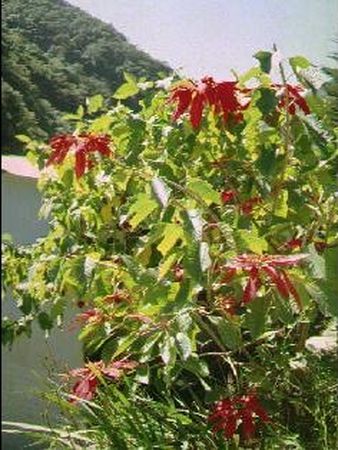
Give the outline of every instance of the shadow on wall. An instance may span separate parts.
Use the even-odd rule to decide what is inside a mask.
[[[11,350],[3,347],[2,356],[2,421],[23,422],[46,425],[43,420],[43,416],[47,408],[47,404],[38,398],[39,392],[46,390],[46,382],[49,370],[56,367],[58,372],[62,372],[66,366],[76,367],[82,365],[81,352],[81,346],[77,339],[75,333],[67,331],[67,325],[65,331],[53,331],[51,336],[48,340],[42,331],[35,326],[31,339],[20,337]],[[48,228],[47,223],[37,219],[41,201],[40,195],[36,186],[36,178],[6,172],[2,172],[2,233],[10,233],[15,243],[26,244],[33,242],[47,233]],[[3,433],[2,438],[3,450],[23,450],[29,442],[28,438],[23,435],[7,434]],[[2,315],[17,316],[19,312],[13,302],[6,298],[2,303]]]

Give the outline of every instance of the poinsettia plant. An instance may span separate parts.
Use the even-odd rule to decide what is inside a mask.
[[[292,383],[285,384],[293,374],[290,362],[304,352],[306,339],[318,332],[321,320],[337,315],[337,288],[335,276],[338,229],[336,162],[337,131],[324,112],[326,99],[313,89],[305,71],[312,65],[303,57],[290,58],[288,69],[280,64],[280,79],[274,80],[270,74],[272,53],[259,52],[260,65],[231,81],[216,81],[209,75],[198,82],[173,78],[168,89],[165,83],[138,83],[129,75],[116,95],[116,103],[108,105],[97,95],[70,117],[74,127],[74,133],[52,137],[49,143],[28,142],[29,157],[42,169],[39,184],[44,200],[41,213],[50,223],[49,234],[28,248],[8,245],[4,251],[4,288],[8,289],[22,312],[20,320],[5,318],[3,322],[3,341],[10,345],[20,333],[28,333],[34,320],[47,332],[55,325],[61,326],[65,309],[70,304],[80,310],[69,326],[79,328],[79,337],[84,345],[84,368],[74,368],[65,379],[77,379],[68,387],[74,409],[81,407],[81,402],[96,401],[107,384],[114,384],[118,390],[160,401],[165,396],[177,410],[184,407],[190,421],[204,424],[199,447],[194,447],[197,433],[193,426],[186,437],[188,448],[238,448],[242,445],[257,447],[288,428],[293,401]],[[141,88],[143,98],[134,112],[120,100],[138,93]]]

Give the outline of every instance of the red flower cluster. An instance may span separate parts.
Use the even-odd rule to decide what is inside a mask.
[[[225,122],[226,122],[230,113],[237,122],[243,119],[242,111],[246,109],[251,101],[245,97],[253,90],[245,88],[239,88],[236,82],[232,81],[216,82],[211,76],[206,76],[198,83],[187,81],[181,83],[173,88],[168,102],[177,103],[176,109],[173,114],[173,120],[177,120],[185,112],[189,111],[191,124],[195,129],[199,127],[202,119],[203,110],[206,105],[213,107],[216,114],[222,114]],[[272,84],[272,89],[276,90],[280,98],[278,105],[279,109],[284,108],[288,104],[288,112],[294,116],[297,108],[301,109],[305,114],[310,114],[310,110],[306,101],[302,95],[303,89],[301,86],[293,86],[289,84],[284,85],[280,84]]]
[[[232,201],[233,201],[236,196],[236,192],[233,190],[229,190],[221,192],[221,200],[223,204],[226,204],[231,202]]]
[[[296,107],[300,108],[306,115],[311,113],[308,105],[306,101],[302,96],[303,88],[300,86],[293,86],[289,84],[284,85],[278,84],[274,84],[273,87],[278,90],[281,91],[281,95],[280,100],[278,106],[280,108],[284,108],[288,102],[288,111],[290,115],[295,115],[296,111]]]
[[[254,393],[250,393],[247,395],[239,396],[235,396],[231,398],[222,400],[217,403],[213,412],[209,417],[209,421],[214,423],[213,430],[215,433],[223,429],[226,438],[231,439],[235,433],[239,425],[242,424],[242,428],[243,438],[247,440],[253,437],[255,430],[255,417],[259,417],[264,422],[270,422],[270,419],[267,413],[259,402],[257,397]]]
[[[240,207],[240,211],[245,215],[250,215],[252,212],[254,207],[261,203],[262,201],[260,197],[256,196],[249,199],[242,203],[241,203]]]
[[[250,198],[239,204],[239,209],[242,214],[246,215],[250,215],[252,212],[254,207],[261,203],[262,201],[261,197],[257,196]],[[230,203],[234,201],[235,200],[237,195],[238,195],[235,190],[225,190],[227,191],[222,191],[220,195],[221,201],[224,204]]]
[[[228,269],[227,278],[229,281],[237,272],[237,270],[242,269],[249,274],[249,279],[244,290],[243,299],[243,303],[247,303],[254,299],[262,283],[261,278],[262,272],[269,277],[283,298],[289,298],[290,293],[295,299],[301,309],[300,298],[293,284],[283,268],[295,266],[309,256],[306,254],[284,255],[248,255],[244,254],[236,257],[224,266]]]
[[[301,248],[303,245],[303,239],[299,238],[293,238],[286,242],[285,246],[290,249],[293,250],[297,248]]]
[[[132,370],[137,367],[138,363],[134,361],[122,360],[112,362],[108,365],[105,365],[102,361],[86,364],[83,368],[71,370],[68,375],[78,379],[72,389],[72,394],[81,399],[88,400],[92,400],[96,392],[99,382],[100,376],[104,376],[112,380],[118,380],[122,376],[124,372]],[[76,400],[73,399],[70,401],[75,404]]]
[[[242,120],[242,112],[247,106],[240,102],[238,94],[244,94],[249,91],[245,89],[240,90],[236,85],[236,82],[215,82],[212,77],[206,76],[197,84],[193,82],[184,82],[173,88],[170,96],[169,101],[174,103],[178,103],[173,115],[173,120],[177,120],[182,114],[189,110],[191,123],[194,128],[198,128],[201,122],[203,110],[206,105],[213,107],[216,114],[222,113],[224,121],[227,121],[230,112],[236,121]]]
[[[93,163],[91,156],[94,152],[98,152],[105,156],[109,157],[111,155],[110,142],[110,138],[105,135],[100,135],[98,136],[90,134],[82,134],[78,136],[66,134],[53,137],[50,141],[50,145],[53,151],[47,162],[47,166],[51,164],[61,164],[65,159],[68,153],[73,150],[75,154],[75,170],[77,178],[83,176],[86,170],[92,167]]]

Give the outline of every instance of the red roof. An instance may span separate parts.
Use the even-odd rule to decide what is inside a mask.
[[[39,178],[40,172],[26,157],[20,156],[16,156],[10,155],[12,156],[2,156],[1,159],[2,160],[1,165],[2,170],[11,174],[18,176],[32,178],[36,179]]]

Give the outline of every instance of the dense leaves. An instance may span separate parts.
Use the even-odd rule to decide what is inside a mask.
[[[166,428],[155,437],[173,447],[187,441],[186,448],[195,448],[196,436],[200,438],[200,448],[281,448],[282,439],[298,434],[298,445],[306,442],[307,435],[302,424],[292,427],[288,417],[301,417],[299,392],[309,397],[317,409],[307,414],[308,426],[315,430],[312,441],[328,450],[333,441],[323,427],[333,428],[327,412],[332,410],[333,395],[329,394],[328,407],[319,406],[317,389],[302,392],[302,379],[295,379],[293,362],[301,356],[309,366],[313,357],[304,345],[308,338],[323,330],[335,313],[336,292],[334,280],[337,258],[336,132],[318,111],[311,111],[305,86],[274,82],[265,64],[263,70],[257,67],[235,82],[215,82],[208,77],[200,82],[177,81],[167,90],[161,81],[154,94],[152,83],[146,83],[137,114],[123,102],[136,93],[134,79],[128,76],[115,95],[116,103],[107,111],[101,111],[102,103],[97,97],[88,100],[95,115],[88,111],[74,121],[74,133],[53,138],[48,146],[28,140],[29,157],[42,169],[39,185],[45,198],[41,213],[50,218],[50,233],[27,249],[7,244],[4,253],[4,286],[23,313],[20,320],[5,318],[4,343],[11,344],[20,333],[29,332],[31,323],[43,313],[48,325],[61,323],[65,306],[73,303],[82,309],[70,325],[80,327],[79,336],[84,346],[85,367],[69,374],[78,377],[73,393],[77,396],[77,407],[104,408],[100,419],[107,420],[105,402],[115,408],[102,394],[108,385],[118,405],[132,408],[146,399],[182,410],[189,425],[184,439],[176,427],[180,419],[176,417],[170,433]],[[122,431],[133,444],[139,432],[149,448],[144,423],[138,431],[127,426]],[[74,163],[74,156],[85,148],[85,158],[80,166]],[[332,378],[326,378],[327,388],[332,393]],[[89,428],[98,426],[94,412]],[[303,62],[298,60],[292,64],[297,68]],[[128,394],[132,400],[126,402],[122,397]],[[246,102],[238,100],[243,93]]]

